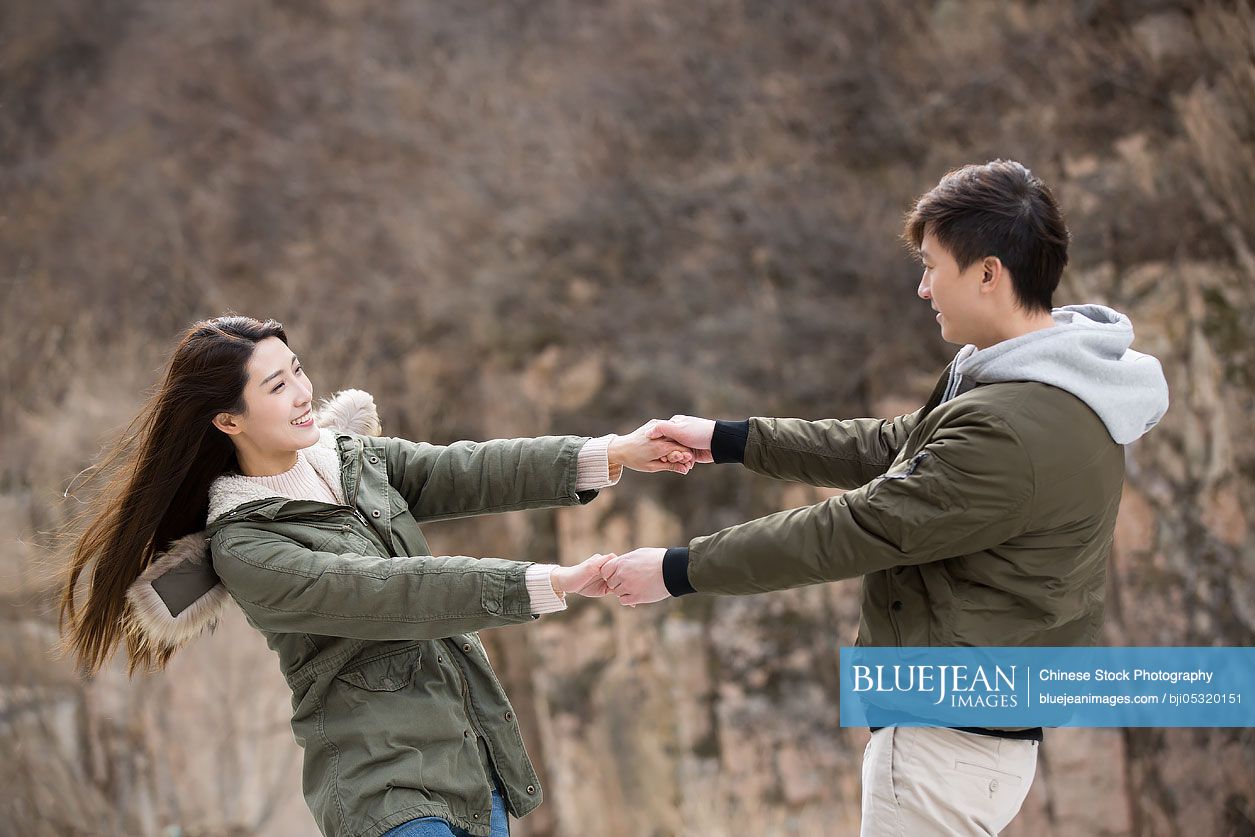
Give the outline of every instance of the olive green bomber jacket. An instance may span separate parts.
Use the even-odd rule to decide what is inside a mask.
[[[889,420],[867,419],[839,420],[751,419],[746,426],[744,465],[766,476],[846,489],[843,494],[808,507],[783,511],[691,541],[684,569],[691,590],[710,593],[745,594],[862,576],[863,584],[858,645],[1083,645],[1095,642],[1102,620],[1106,569],[1124,475],[1123,447],[1112,440],[1099,418],[1079,399],[1060,389],[1035,382],[1012,382],[974,387],[944,403]],[[685,557],[668,554],[670,576]]]
[[[1125,447],[1159,423],[1170,405],[1167,381],[1157,357],[1133,350],[1134,329],[1127,315],[1102,304],[1084,303],[1050,309],[1051,324],[981,348],[969,343],[959,350],[920,411],[890,419],[825,420],[767,419],[717,424],[712,445],[717,461],[738,461],[767,476],[847,489],[843,495],[729,528],[665,553],[662,574],[670,592],[750,593],[861,576],[863,581],[858,644],[911,646],[1090,645],[1098,639],[1103,617],[1106,572],[1123,485]]]
[[[663,559],[663,578],[671,592],[751,593],[861,576],[863,580],[858,644],[912,646],[1091,645],[1099,638],[1103,615],[1106,571],[1122,492],[1125,448],[1159,423],[1169,407],[1169,388],[1158,358],[1132,349],[1134,329],[1127,315],[1102,304],[1084,303],[1050,309],[1051,324],[981,348],[969,343],[959,350],[920,411],[890,419],[825,420],[763,419],[717,424],[712,446],[717,461],[738,461],[766,476],[846,489],[845,493],[805,508],[788,510],[693,540],[688,548],[668,550]]]

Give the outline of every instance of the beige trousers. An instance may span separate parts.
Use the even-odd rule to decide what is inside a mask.
[[[934,727],[887,727],[874,732],[864,752],[861,837],[969,837],[973,835],[997,835],[1018,813],[1035,775],[1039,742],[1001,738]]]

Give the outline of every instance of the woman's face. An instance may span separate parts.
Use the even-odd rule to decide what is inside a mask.
[[[246,411],[243,415],[219,414],[213,422],[233,438],[238,448],[257,458],[306,448],[318,441],[319,432],[312,415],[313,387],[296,356],[283,341],[276,337],[268,337],[258,343],[247,365],[248,379],[244,392]]]

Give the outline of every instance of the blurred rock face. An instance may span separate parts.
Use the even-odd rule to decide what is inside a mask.
[[[1250,645],[1255,638],[1251,567],[1255,294],[1255,16],[1215,4],[1184,12],[1128,5],[948,2],[907,7],[855,3],[423,3],[16,3],[5,4],[0,62],[0,294],[1,520],[14,535],[0,547],[0,592],[7,606],[0,728],[18,744],[0,785],[4,819],[21,833],[308,835],[285,689],[264,642],[236,617],[177,658],[164,675],[127,682],[116,666],[87,684],[45,655],[55,632],[47,608],[53,532],[74,512],[80,473],[134,413],[181,327],[228,309],[284,321],[320,395],[351,384],[375,393],[387,433],[428,440],[621,431],[676,411],[706,415],[891,416],[915,409],[956,347],[941,343],[910,258],[895,239],[902,211],[952,166],[1004,156],[1022,160],[1055,187],[1073,232],[1072,261],[1055,303],[1104,302],[1131,315],[1136,347],[1163,359],[1174,403],[1157,430],[1132,447],[1110,582],[1106,641],[1113,644]],[[867,731],[838,728],[836,649],[856,634],[856,582],[741,599],[690,599],[632,611],[587,601],[534,626],[485,633],[547,783],[547,805],[514,827],[517,834],[852,834],[858,820],[859,766]],[[1243,834],[1255,818],[1255,748],[1248,730],[1055,730],[1047,738],[1033,791],[1008,835]],[[674,543],[823,494],[710,467],[685,478],[630,475],[588,507],[432,526],[433,550],[574,563],[591,552]]]

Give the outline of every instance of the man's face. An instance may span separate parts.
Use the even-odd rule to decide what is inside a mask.
[[[977,341],[975,336],[980,330],[978,313],[981,309],[980,281],[984,271],[983,263],[979,260],[961,272],[956,261],[929,231],[923,238],[920,249],[920,256],[924,271],[917,293],[920,298],[931,301],[932,308],[938,313],[936,318],[940,325],[943,339],[952,344],[963,345]]]

